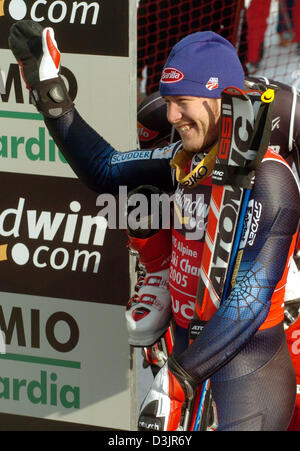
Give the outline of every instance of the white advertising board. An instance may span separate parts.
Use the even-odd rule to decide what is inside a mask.
[[[32,19],[44,26],[53,26],[62,57],[62,74],[78,111],[85,120],[119,150],[127,150],[136,147],[136,0],[102,0],[81,2],[61,0],[0,0],[0,67],[1,71],[0,96],[0,156],[2,184],[5,188],[0,196],[0,327],[6,338],[6,353],[0,355],[0,413],[49,421],[53,420],[109,429],[130,429],[133,417],[130,384],[130,355],[124,317],[125,305],[129,295],[129,268],[125,232],[118,230],[108,230],[103,223],[102,232],[96,228],[94,219],[99,211],[96,202],[97,195],[82,185],[64,159],[45,126],[41,116],[30,103],[28,92],[21,78],[18,66],[8,46],[7,40],[10,26],[17,20]],[[53,224],[60,224],[53,234]]]

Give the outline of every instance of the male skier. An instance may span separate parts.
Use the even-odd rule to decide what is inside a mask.
[[[172,228],[172,247],[164,246],[173,252],[169,272],[178,273],[170,286],[170,292],[174,299],[172,313],[176,324],[174,352],[157,375],[141,409],[139,420],[139,429],[177,430],[181,428],[186,409],[196,390],[206,379],[210,377],[213,396],[218,408],[219,430],[286,430],[293,412],[295,400],[295,374],[286,343],[283,325],[284,312],[283,307],[284,293],[289,261],[294,252],[300,209],[298,186],[289,165],[274,152],[268,150],[256,173],[250,201],[256,210],[256,231],[246,243],[235,285],[217,311],[213,314],[200,335],[189,346],[187,333],[197,289],[199,264],[203,248],[204,234],[195,234],[196,239],[187,239],[208,216],[203,214],[204,206],[190,210],[190,217],[182,219],[182,229]],[[43,29],[33,21],[20,21],[12,27],[9,39],[9,45],[18,61],[34,102],[45,119],[45,123],[63,154],[82,181],[97,192],[118,192],[119,185],[126,185],[130,191],[142,185],[153,185],[165,192],[174,192],[174,210],[182,211],[181,206],[185,201],[201,195],[206,205],[210,205],[211,187],[211,176],[218,146],[222,91],[231,85],[242,91],[244,87],[244,74],[234,48],[223,37],[211,32],[196,33],[186,37],[174,46],[164,67],[159,90],[166,101],[168,119],[180,135],[181,142],[166,148],[154,150],[141,158],[126,160],[115,158],[120,153],[84,122],[75,108],[59,75],[60,55],[51,29]],[[169,306],[157,304],[157,308],[163,311],[166,317]],[[165,259],[159,263],[163,271]],[[212,225],[204,223],[204,229]],[[238,119],[243,125],[243,116]]]

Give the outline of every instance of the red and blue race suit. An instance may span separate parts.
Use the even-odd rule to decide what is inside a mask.
[[[299,94],[294,86],[290,86],[273,80],[269,80],[265,77],[246,77],[247,88],[255,88],[259,83],[274,84],[279,88],[276,93],[273,109],[272,128],[270,143],[271,147],[287,161],[299,178],[300,174],[300,109]],[[166,122],[166,107],[160,99],[159,93],[156,93],[157,102],[153,103],[153,96],[149,101],[149,109],[142,108],[138,115],[138,121],[143,129],[150,128],[153,133],[141,141],[141,146],[147,149],[147,140],[151,143],[170,140],[172,135],[172,126]],[[180,238],[177,245],[176,232],[173,236],[177,250],[173,252],[173,267],[171,264],[171,285],[175,285],[181,278],[186,290],[187,282],[187,272],[189,272],[189,281],[188,286],[197,285],[197,264],[191,263],[194,255],[197,261],[197,251],[192,250],[193,244],[182,246]],[[300,329],[300,316],[286,331],[288,345],[296,373],[297,379],[297,400],[293,418],[289,430],[300,430],[300,347],[299,343]],[[192,316],[191,302],[188,292],[185,293],[186,299],[182,304],[180,323],[185,322]],[[174,266],[178,265],[178,252],[183,256],[180,264],[184,273],[182,277]],[[173,300],[173,307],[176,311],[180,308],[177,295]],[[177,200],[182,203],[180,195],[182,188],[177,190]],[[204,204],[203,214],[207,214],[207,203]],[[255,210],[257,216],[261,215],[257,204]],[[295,301],[300,295],[295,293]],[[298,250],[300,245],[300,241],[298,237]],[[179,294],[180,286],[177,292]]]
[[[294,408],[295,396],[295,374],[286,344],[285,334],[282,326],[284,289],[288,268],[289,259],[294,250],[300,210],[300,203],[298,187],[289,165],[275,153],[269,152],[257,172],[255,186],[252,193],[251,202],[259,207],[259,216],[257,220],[257,233],[245,248],[235,287],[220,308],[207,324],[199,339],[183,352],[182,346],[177,358],[182,367],[199,381],[211,377],[213,395],[218,407],[219,430],[278,430],[287,428]],[[170,162],[180,147],[179,143],[161,149],[120,152],[115,149],[83,120],[75,109],[56,120],[46,119],[46,125],[68,162],[82,181],[96,192],[117,194],[122,184],[130,191],[138,186],[153,183],[163,191],[175,193],[175,200],[183,202],[186,195],[203,194],[204,204],[190,210],[192,223],[196,228],[198,223],[197,214],[201,209],[201,220],[205,206],[209,204],[211,188],[208,177],[203,184],[194,177],[191,186],[182,185],[176,181],[175,174],[170,166]],[[179,268],[181,276],[188,275],[185,288],[175,282],[172,289],[174,319],[181,329],[185,330],[192,312],[196,293],[197,268],[200,264],[203,235],[192,242],[185,240],[185,229],[173,231],[173,252],[177,252],[179,267],[172,263],[171,273]],[[199,155],[195,155],[187,166],[187,175],[198,163]]]

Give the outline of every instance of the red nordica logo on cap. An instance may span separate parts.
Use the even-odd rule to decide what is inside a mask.
[[[173,83],[181,81],[184,77],[184,74],[180,71],[179,70],[174,68],[169,67],[164,69],[162,74],[160,82],[165,83]]]

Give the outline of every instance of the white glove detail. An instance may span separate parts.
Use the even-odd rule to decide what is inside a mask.
[[[49,27],[43,30],[42,35],[43,56],[42,57],[39,69],[39,75],[40,81],[49,80],[47,79],[57,78],[59,74],[61,54],[60,53],[57,46],[54,35],[54,30]]]

